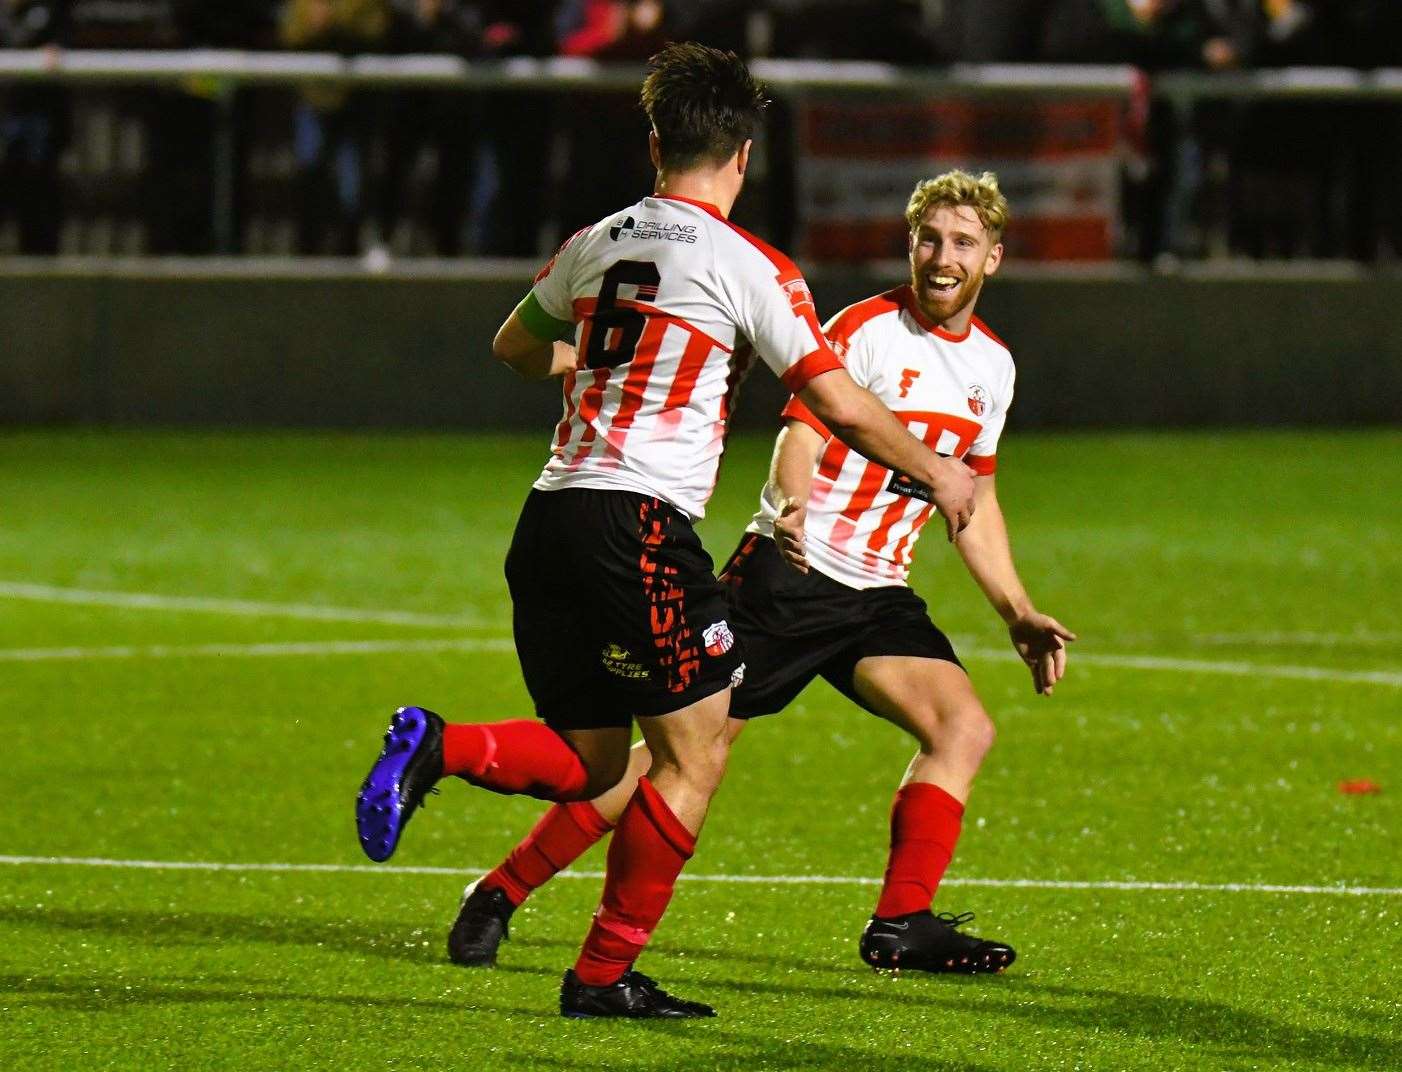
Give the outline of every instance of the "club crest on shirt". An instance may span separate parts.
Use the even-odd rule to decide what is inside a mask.
[[[968,389],[967,403],[971,412],[976,416],[983,416],[990,405],[989,393],[981,385],[973,384]]]
[[[796,315],[801,315],[804,308],[815,308],[813,298],[806,282],[802,276],[782,272],[776,279],[787,295]]]
[[[720,656],[731,650],[736,640],[725,619],[708,626],[703,632],[702,639],[708,654],[714,657]]]

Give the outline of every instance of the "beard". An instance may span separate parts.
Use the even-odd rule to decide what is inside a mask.
[[[960,281],[953,287],[945,290],[937,290],[929,283],[929,277],[934,274],[943,274],[928,269],[920,270],[912,269],[912,286],[921,309],[936,323],[943,323],[961,312],[977,298],[983,279],[982,271],[972,276],[951,275]]]

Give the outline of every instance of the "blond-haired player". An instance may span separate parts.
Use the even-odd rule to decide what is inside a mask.
[[[973,779],[994,738],[994,727],[947,638],[929,619],[924,602],[906,585],[914,545],[934,510],[928,488],[844,446],[797,397],[788,406],[759,510],[723,573],[731,588],[731,622],[745,645],[748,672],[731,699],[731,735],[749,718],[779,711],[820,674],[860,706],[910,732],[919,746],[896,792],[890,823],[890,854],[879,901],[860,941],[860,956],[872,966],[964,973],[1002,971],[1016,956],[1011,946],[960,932],[971,915],[932,914],[932,899],[954,850]],[[966,566],[1007,625],[1014,647],[1030,667],[1036,692],[1048,695],[1064,673],[1069,629],[1034,608],[1015,570],[995,489],[996,449],[1012,397],[1014,370],[1009,350],[973,313],[984,282],[1001,264],[1008,206],[994,176],[953,171],[917,184],[908,206],[911,282],[846,308],[824,328],[853,378],[880,398],[915,435],[941,454],[962,458],[975,472],[976,514],[955,545]],[[499,867],[469,888],[449,941],[450,957],[463,964],[492,963],[514,907],[613,826],[648,759],[638,745],[625,782],[592,802],[557,805]]]

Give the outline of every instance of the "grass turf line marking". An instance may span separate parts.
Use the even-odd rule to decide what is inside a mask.
[[[278,617],[309,620],[442,627],[477,627],[483,624],[476,616],[427,614],[415,612],[307,604],[262,602],[211,597],[161,595],[152,593],[101,591],[10,581],[0,581],[0,598],[40,602],[139,609],[185,611],[258,617]]]
[[[423,866],[389,866],[277,863],[230,863],[207,861],[158,861],[89,857],[0,855],[0,866],[44,865],[145,870],[353,874],[393,875],[481,876],[488,868],[454,868]],[[1012,889],[1259,893],[1367,896],[1402,896],[1402,888],[1236,883],[1203,883],[1187,881],[1098,881],[966,878],[946,877],[941,885]],[[881,879],[861,876],[783,875],[779,876],[682,874],[681,880],[706,883],[760,885],[839,885],[880,886]],[[559,873],[560,878],[602,880],[604,872],[567,870]]]
[[[0,661],[31,662],[65,660],[206,657],[259,657],[380,654],[453,651],[472,652],[513,652],[513,642],[507,637],[482,637],[406,640],[321,641],[270,643],[217,643],[193,645],[110,646],[0,649]],[[1331,669],[1324,667],[1264,664],[1130,655],[1072,652],[1071,664],[1116,668],[1368,684],[1402,688],[1402,672]],[[1011,660],[1016,656],[1001,649],[965,647],[960,654],[972,659]]]
[[[170,596],[148,593],[100,591],[0,580],[0,598],[75,604],[161,610],[180,610],[263,617],[287,617],[311,620],[433,626],[482,627],[487,624],[477,618],[306,604],[267,603],[206,597]],[[27,649],[0,649],[0,661],[43,661],[59,659],[369,654],[421,651],[500,651],[498,638],[426,641],[427,647],[397,646],[391,641],[297,643],[283,644],[219,644],[180,646],[114,647]],[[1112,654],[1073,653],[1077,665],[1353,683],[1402,687],[1402,672],[1341,670],[1323,667]],[[1001,649],[966,648],[963,654],[975,659],[1011,657]]]
[[[217,643],[193,645],[166,645],[0,649],[0,661],[28,662],[103,659],[153,659],[195,657],[282,657],[333,655],[352,655],[454,651],[479,652],[515,652],[514,642],[508,638],[448,638],[416,640],[367,640],[249,643]]]

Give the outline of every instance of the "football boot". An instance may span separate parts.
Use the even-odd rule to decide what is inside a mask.
[[[394,853],[406,824],[443,774],[443,719],[435,713],[416,707],[403,707],[394,714],[384,738],[384,747],[362,784],[356,800],[356,819],[361,848],[370,859],[379,862],[386,860]]]
[[[502,889],[482,885],[480,878],[465,889],[458,914],[448,935],[448,951],[451,962],[465,966],[495,966],[499,944],[509,938],[509,922],[515,907]]]
[[[699,1018],[716,1016],[715,1010],[706,1004],[675,998],[663,990],[649,977],[635,970],[629,970],[614,983],[604,986],[592,986],[582,983],[571,968],[563,977],[560,999],[560,1015],[571,1018]]]
[[[868,964],[877,969],[905,969],[941,973],[972,974],[1001,972],[1016,960],[1016,952],[1005,943],[983,939],[961,932],[959,928],[974,919],[974,913],[953,914],[924,911],[890,918],[872,917],[863,932],[859,946],[860,956]]]

